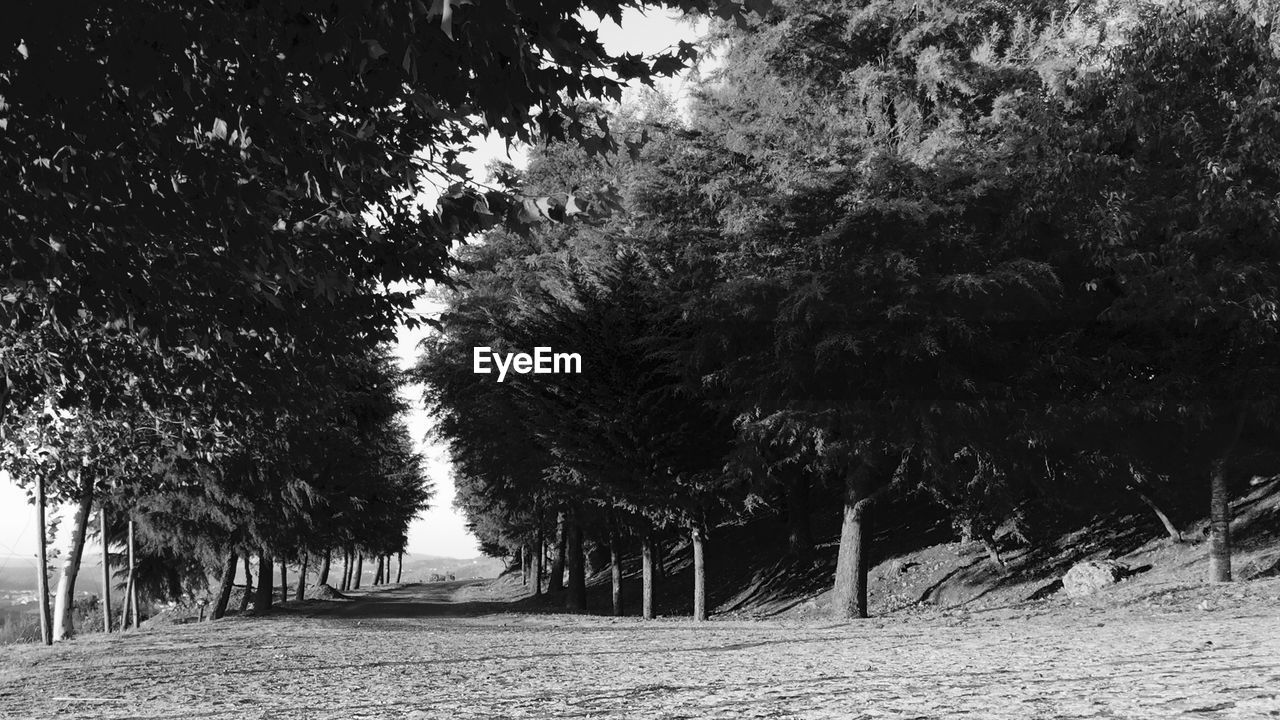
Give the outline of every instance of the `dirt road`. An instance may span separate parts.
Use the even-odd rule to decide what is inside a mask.
[[[1009,611],[927,619],[884,618],[849,624],[819,623],[654,621],[510,613],[508,604],[487,597],[488,584],[405,585],[327,604],[314,602],[264,618],[229,618],[213,624],[176,626],[112,636],[89,636],[53,647],[0,647],[0,718],[406,718],[460,720],[481,718],[1262,718],[1280,715],[1280,614],[1261,610],[1164,614],[1081,608],[1036,617]]]

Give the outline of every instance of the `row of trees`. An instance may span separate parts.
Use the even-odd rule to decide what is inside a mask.
[[[403,550],[405,527],[430,495],[402,419],[401,380],[385,350],[400,325],[421,323],[410,311],[423,283],[448,280],[452,242],[498,216],[481,193],[449,189],[454,204],[423,210],[419,198],[467,176],[457,158],[490,132],[508,139],[582,138],[607,148],[613,140],[577,103],[619,97],[625,82],[672,74],[692,56],[688,47],[650,58],[609,54],[585,24],[584,10],[611,17],[651,3],[562,0],[510,3],[392,1],[355,5],[206,3],[198,7],[158,0],[113,9],[86,2],[59,6],[25,0],[7,9],[0,39],[0,462],[36,501],[43,540],[45,501],[62,499],[76,506],[72,542],[47,639],[69,633],[67,613],[90,516],[97,507],[104,550],[127,545],[129,589],[171,592],[221,578],[214,618],[223,611],[238,556],[259,557],[259,605],[269,607],[272,563],[343,552],[381,557]],[[733,18],[749,10],[739,1],[668,2]],[[518,205],[498,195],[493,205]]]
[[[1230,494],[1252,472],[1273,474],[1280,289],[1280,49],[1269,4],[1211,0],[1145,5],[1046,1],[910,2],[899,0],[779,2],[759,19],[718,30],[723,68],[700,84],[689,118],[660,97],[622,111],[611,120],[626,153],[561,142],[541,145],[519,183],[526,195],[553,195],[568,188],[612,188],[618,200],[572,221],[493,230],[465,250],[447,313],[416,371],[450,445],[462,507],[489,549],[539,557],[553,536],[569,575],[568,608],[582,610],[584,535],[611,551],[616,600],[623,544],[641,545],[646,617],[650,615],[655,539],[679,532],[692,546],[695,568],[694,616],[705,617],[703,543],[715,527],[783,508],[792,520],[787,542],[798,555],[810,547],[809,510],[831,502],[842,519],[834,598],[837,616],[866,616],[869,512],[889,496],[928,496],[949,514],[960,536],[982,543],[1002,566],[1001,543],[1032,544],[1096,513],[1139,502],[1155,510],[1173,536],[1209,502],[1211,579],[1230,580]],[[473,347],[506,353],[546,346],[583,356],[581,375],[473,374]]]
[[[258,557],[256,610],[271,608],[274,565],[300,564],[304,585],[309,560],[315,558],[324,584],[332,551],[384,558],[404,551],[409,522],[426,506],[432,492],[404,421],[405,403],[398,395],[402,376],[385,350],[365,357],[338,355],[298,369],[291,386],[292,398],[255,411],[243,407],[234,428],[215,421],[203,428],[194,421],[236,409],[228,406],[202,407],[195,398],[165,407],[117,407],[96,413],[85,407],[58,407],[52,398],[7,417],[3,429],[3,466],[34,494],[41,516],[48,500],[70,504],[70,545],[63,558],[49,631],[50,640],[70,636],[72,600],[81,557],[94,530],[108,570],[113,561],[122,566],[126,614],[136,625],[138,597],[175,599],[207,589],[211,574],[217,581],[211,618],[225,614],[239,558]],[[104,574],[104,588],[115,584]]]

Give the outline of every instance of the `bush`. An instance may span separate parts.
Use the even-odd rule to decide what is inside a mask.
[[[0,645],[41,642],[41,637],[39,619],[36,614],[17,611],[6,611],[0,618]]]

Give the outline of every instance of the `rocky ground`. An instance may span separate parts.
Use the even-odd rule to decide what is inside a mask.
[[[1154,603],[1038,602],[972,612],[910,613],[851,623],[797,620],[652,621],[512,612],[521,586],[509,580],[402,586],[360,594],[349,600],[308,601],[260,618],[228,618],[215,623],[170,625],[108,637],[92,635],[52,647],[0,647],[0,718],[604,718],[1261,718],[1280,715],[1280,581],[1273,579],[1196,595],[1174,592]]]

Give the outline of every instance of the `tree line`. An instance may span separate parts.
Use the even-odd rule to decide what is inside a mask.
[[[328,563],[331,556],[387,558],[403,550],[407,525],[432,495],[404,422],[403,377],[387,350],[398,327],[425,322],[411,311],[425,283],[450,281],[450,247],[483,221],[471,194],[465,215],[420,204],[437,186],[456,199],[469,178],[458,158],[489,133],[512,140],[579,138],[609,147],[608,127],[580,103],[620,97],[623,84],[675,73],[694,56],[687,46],[651,57],[609,54],[586,24],[584,10],[603,18],[655,3],[563,0],[511,3],[385,1],[361,4],[212,2],[198,6],[155,0],[112,9],[81,2],[57,6],[25,0],[7,9],[0,40],[0,464],[30,493],[38,516],[41,604],[46,607],[45,504],[64,500],[76,508],[54,616],[42,609],[45,641],[69,635],[69,603],[93,516],[105,556],[127,567],[126,595],[172,595],[218,581],[213,618],[224,612],[238,558],[258,557],[258,607],[269,607],[275,561]],[[732,19],[759,2],[684,1],[664,3]]]
[[[1150,511],[1176,541],[1193,518],[1209,515],[1210,580],[1231,580],[1230,499],[1254,474],[1275,475],[1278,292],[1280,287],[1280,42],[1272,3],[1205,0],[1152,4],[1005,1],[779,0],[766,12],[712,26],[721,64],[697,80],[687,112],[659,94],[612,112],[613,148],[568,141],[540,143],[525,170],[498,167],[493,174],[525,196],[562,208],[579,195],[593,200],[582,215],[493,228],[460,250],[440,326],[415,369],[454,464],[459,502],[488,552],[523,556],[541,593],[542,565],[551,548],[550,589],[568,577],[566,607],[585,610],[584,547],[605,548],[611,558],[614,612],[622,612],[620,558],[639,547],[645,617],[651,617],[655,558],[676,538],[690,547],[694,566],[693,617],[706,617],[704,545],[721,528],[775,512],[791,519],[784,542],[798,558],[812,552],[811,511],[841,519],[833,610],[841,618],[867,615],[868,520],[902,497],[925,498],[946,513],[959,537],[981,543],[998,567],[1009,545],[1035,547],[1101,512],[1136,506]],[[472,373],[471,352],[481,345],[506,353],[546,346],[582,355],[582,374],[493,376]]]

